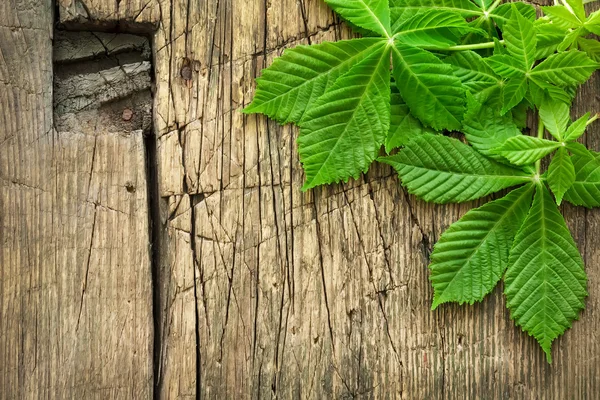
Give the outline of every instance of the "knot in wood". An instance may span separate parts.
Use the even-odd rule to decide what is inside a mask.
[[[127,192],[131,193],[135,193],[136,192],[136,188],[133,183],[128,181],[127,183],[126,181],[125,187],[127,191]]]
[[[126,107],[123,111],[122,115],[122,119],[125,121],[129,121],[131,120],[133,116],[133,112],[131,109],[127,108]]]
[[[190,66],[190,65],[187,64],[181,67],[180,73],[182,78],[187,81],[192,80],[192,70]]]

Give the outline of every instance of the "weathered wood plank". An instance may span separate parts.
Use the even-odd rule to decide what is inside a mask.
[[[149,32],[154,30],[162,12],[159,2],[155,0],[56,0],[58,7],[60,23],[71,28],[92,28],[96,30],[104,29],[109,30],[117,29],[130,32]],[[165,12],[170,12],[165,8]]]
[[[12,399],[21,398],[147,398],[152,395],[152,301],[145,155],[142,130],[149,127],[151,104],[149,75],[146,71],[146,83],[127,93],[134,95],[121,99],[125,92],[103,90],[100,84],[92,93],[97,97],[83,108],[80,103],[64,104],[53,114],[52,2],[10,2],[0,5],[0,104],[0,274],[0,398]],[[85,81],[79,79],[88,67],[76,64],[86,57],[81,52],[68,60],[74,64],[56,66],[56,93],[63,101],[86,92]],[[124,121],[123,108],[134,109],[134,115]],[[109,84],[112,74],[104,75]]]
[[[162,195],[179,197],[182,190],[201,200],[195,205],[192,201],[198,286],[197,291],[200,345],[201,395],[209,397],[277,397],[314,398],[332,397],[477,398],[566,398],[575,394],[584,398],[598,389],[595,377],[600,361],[595,332],[599,326],[595,316],[596,302],[591,298],[582,321],[556,343],[555,364],[548,366],[536,344],[511,323],[499,289],[483,303],[472,307],[446,306],[435,312],[428,311],[432,294],[426,267],[431,247],[445,228],[469,209],[470,205],[429,206],[405,194],[390,170],[378,166],[362,181],[300,194],[302,178],[295,142],[296,130],[256,117],[243,117],[238,111],[251,100],[254,76],[287,46],[348,37],[348,31],[340,27],[320,1],[272,2],[231,0],[210,3],[198,10],[193,2],[173,2],[173,20],[157,33],[157,130],[171,144],[163,146],[158,155],[166,173],[160,178]],[[589,241],[597,211],[567,211],[590,272],[590,296],[598,298]],[[587,135],[590,139],[599,136],[597,128]],[[587,85],[588,97],[597,83]],[[175,180],[172,167],[183,174]]]

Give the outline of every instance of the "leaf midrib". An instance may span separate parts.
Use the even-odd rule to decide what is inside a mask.
[[[532,182],[533,178],[529,176],[509,175],[498,175],[476,174],[460,172],[450,171],[446,171],[438,169],[434,169],[429,167],[420,166],[416,166],[411,164],[407,164],[402,162],[397,162],[399,164],[416,169],[420,169],[433,172],[450,174],[458,176],[468,177],[485,178],[516,179],[520,179],[521,183],[525,183]]]
[[[561,71],[560,72],[576,70],[594,68],[594,66],[590,65],[579,65],[575,66],[569,65],[569,66],[558,68],[539,69],[535,68],[529,72],[530,77],[531,76],[537,76],[541,75],[545,73],[557,73],[557,71]]]
[[[543,146],[533,148],[521,149],[504,149],[500,150],[501,152],[506,153],[519,153],[517,154],[524,153],[540,151],[552,150],[560,147],[562,145],[558,142],[557,145],[544,144]]]
[[[434,9],[444,11],[455,12],[460,14],[464,14],[468,13],[472,16],[481,16],[485,15],[484,11],[475,5],[479,10],[473,10],[462,8],[451,7],[443,6],[442,7],[436,6],[431,9]],[[423,10],[422,4],[417,6],[390,6],[390,12],[398,10]]]
[[[520,42],[522,53],[519,57],[524,64],[527,70],[531,70],[535,62],[535,54],[533,55],[534,61],[530,60],[527,50],[527,45],[525,42],[526,39],[524,35],[525,29],[523,24],[530,22],[518,12],[518,16],[516,17],[516,21],[518,32],[518,36],[514,34],[514,38]],[[531,25],[531,28],[534,32],[534,41],[537,41],[535,35],[535,27]],[[512,31],[509,35],[513,35]],[[514,54],[513,57],[518,58]]]
[[[390,31],[391,28],[389,29],[385,27],[379,18],[364,1],[365,0],[360,0],[361,4],[362,3],[369,13],[375,20],[382,29],[388,39],[389,39]]]
[[[460,29],[469,29],[469,27],[467,26],[449,25],[438,25],[436,26],[430,26],[405,30],[398,32],[394,34],[394,38],[401,37],[404,35],[412,33],[421,32],[425,32],[442,29],[453,29],[451,28]]]

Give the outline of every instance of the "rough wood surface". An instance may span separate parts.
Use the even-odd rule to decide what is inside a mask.
[[[60,0],[60,21],[68,26],[123,26],[121,20],[158,28],[153,37],[155,82],[154,117],[158,190],[162,199],[152,217],[155,225],[155,377],[155,395],[160,398],[357,398],[462,399],[467,398],[594,399],[600,391],[600,272],[597,267],[600,254],[597,238],[600,233],[600,212],[563,206],[587,267],[590,295],[580,321],[554,344],[554,364],[548,366],[538,345],[511,322],[500,288],[477,306],[444,306],[432,313],[429,308],[432,296],[427,267],[432,246],[446,228],[474,204],[433,206],[408,196],[389,167],[375,166],[363,180],[301,193],[302,175],[295,142],[298,130],[255,116],[244,116],[239,112],[252,98],[255,76],[287,47],[350,37],[350,32],[320,0],[227,0],[211,1],[173,0],[120,0]],[[581,90],[574,114],[600,110],[597,94],[600,84],[596,77]],[[584,138],[592,149],[600,149],[600,127],[594,126]],[[12,388],[28,393],[21,382],[8,380]],[[3,247],[5,256],[17,254],[10,246]],[[19,329],[19,321],[12,320],[10,329]],[[25,198],[23,204],[36,204],[33,198]],[[19,205],[10,204],[1,209],[10,211]],[[16,273],[3,273],[14,281]],[[38,363],[37,372],[49,368]],[[23,265],[22,257],[11,265]]]
[[[72,40],[71,57],[60,57],[60,47],[67,44],[63,34],[54,38],[57,54],[54,76],[55,110],[53,114],[52,81],[53,4],[49,1],[3,1],[0,7],[0,207],[0,399],[72,398],[99,399],[150,398],[153,385],[152,354],[153,337],[148,208],[144,144],[141,131],[151,123],[150,73],[146,68],[145,79],[129,64],[119,65],[119,48],[110,45],[101,52],[107,59],[94,59],[85,67],[86,58],[98,56],[87,54],[85,41]],[[125,90],[111,87],[125,79],[136,83]],[[122,114],[125,107],[135,109],[135,115],[123,122]]]
[[[600,212],[564,207],[587,266],[590,296],[580,322],[554,345],[555,363],[548,366],[537,344],[510,321],[500,289],[474,307],[445,306],[430,312],[432,293],[426,269],[431,248],[443,230],[469,209],[470,205],[431,206],[406,195],[390,168],[375,167],[364,180],[301,193],[302,176],[295,141],[298,130],[253,116],[245,117],[239,112],[252,98],[255,76],[287,47],[349,37],[349,32],[320,0],[291,1],[230,0],[200,3],[173,0],[170,14],[163,13],[155,39],[156,101],[160,193],[168,199],[166,260],[176,273],[161,280],[168,312],[163,320],[167,345],[159,360],[173,373],[161,375],[161,393],[164,398],[195,391],[192,337],[198,336],[200,345],[196,361],[200,382],[196,390],[205,398],[350,398],[361,397],[423,399],[446,398],[593,398],[599,391],[600,346],[598,342],[600,291],[600,274],[595,266],[600,255],[593,238],[600,233]],[[596,78],[583,89],[574,113],[598,109]],[[596,126],[587,135],[588,144],[597,148],[600,131]],[[195,292],[185,291],[196,278]],[[197,326],[188,321],[196,312]]]

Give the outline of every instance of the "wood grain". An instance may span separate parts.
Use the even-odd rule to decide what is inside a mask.
[[[511,398],[526,399],[594,399],[600,391],[600,343],[600,275],[598,271],[600,211],[562,206],[586,263],[590,295],[580,321],[553,345],[554,364],[548,366],[538,345],[510,321],[500,286],[480,304],[469,306],[446,305],[430,312],[432,293],[427,270],[429,254],[442,232],[475,204],[433,206],[406,194],[391,169],[378,164],[361,180],[300,192],[303,176],[295,143],[297,128],[283,127],[261,116],[244,116],[239,111],[252,100],[257,75],[288,47],[350,38],[352,34],[320,0],[224,0],[199,2],[188,0],[120,0],[60,0],[59,20],[67,26],[95,26],[125,30],[128,22],[155,27],[153,42],[155,80],[154,117],[158,192],[162,198],[152,216],[155,229],[155,396],[161,398],[395,398],[418,399]],[[16,238],[2,248],[12,270],[3,269],[4,289],[23,286],[15,269],[25,263],[27,243],[46,243],[49,239],[35,237],[28,242]],[[573,114],[600,110],[597,94],[600,84],[596,76],[579,93]],[[5,195],[2,211],[49,203]],[[593,126],[583,138],[592,149],[600,150],[600,128]],[[14,393],[31,393],[27,384],[3,374]],[[9,337],[18,338],[23,323],[14,317],[8,323]],[[16,220],[8,225],[1,214],[6,233],[22,229]],[[0,358],[13,360],[19,353],[11,347]],[[98,240],[111,240],[107,235],[96,228]],[[37,343],[30,338],[24,341],[30,350]],[[40,363],[35,371],[52,371]],[[47,102],[31,108],[39,113]],[[26,214],[21,221],[38,221]],[[139,270],[139,279],[150,276]],[[44,362],[55,358],[39,355]],[[25,310],[38,310],[26,303]],[[46,319],[49,311],[39,309]],[[40,120],[29,116],[28,123]]]
[[[72,57],[60,57],[60,49],[65,43],[63,35],[53,37],[57,50],[53,113],[52,2],[8,2],[0,6],[0,198],[0,399],[68,398],[113,399],[150,398],[153,386],[152,353],[153,338],[148,206],[143,131],[151,122],[150,73],[147,67],[144,78],[139,66],[147,61],[119,64],[121,55],[113,55],[116,46],[102,47],[107,59],[95,59],[86,67],[89,47],[74,39],[71,48]],[[125,106],[136,111],[129,121],[122,120]],[[132,81],[132,85],[110,86]],[[101,35],[93,40],[102,45]]]
[[[196,242],[191,245],[197,280],[196,297],[200,350],[197,359],[200,376],[199,393],[206,398],[436,398],[593,398],[599,387],[597,378],[600,350],[597,339],[598,274],[594,266],[593,236],[598,234],[598,212],[564,207],[588,268],[590,295],[582,320],[554,345],[555,364],[547,365],[537,344],[511,322],[499,288],[481,304],[470,307],[446,306],[435,312],[429,310],[432,294],[426,269],[431,248],[443,230],[473,205],[431,206],[405,194],[391,170],[377,165],[360,181],[300,193],[302,176],[295,143],[298,130],[253,116],[245,117],[238,111],[251,100],[256,75],[287,47],[351,37],[348,31],[320,1],[229,1],[209,2],[198,8],[196,2],[174,2],[168,25],[164,19],[155,39],[157,84],[156,128],[166,144],[157,152],[165,171],[159,176],[160,192],[168,198],[191,197],[177,211],[193,222],[190,231]],[[574,112],[579,115],[598,106],[593,94],[599,84],[594,79],[583,89]],[[597,127],[586,135],[591,145],[600,135]],[[170,399],[174,392],[164,391],[163,396]]]

